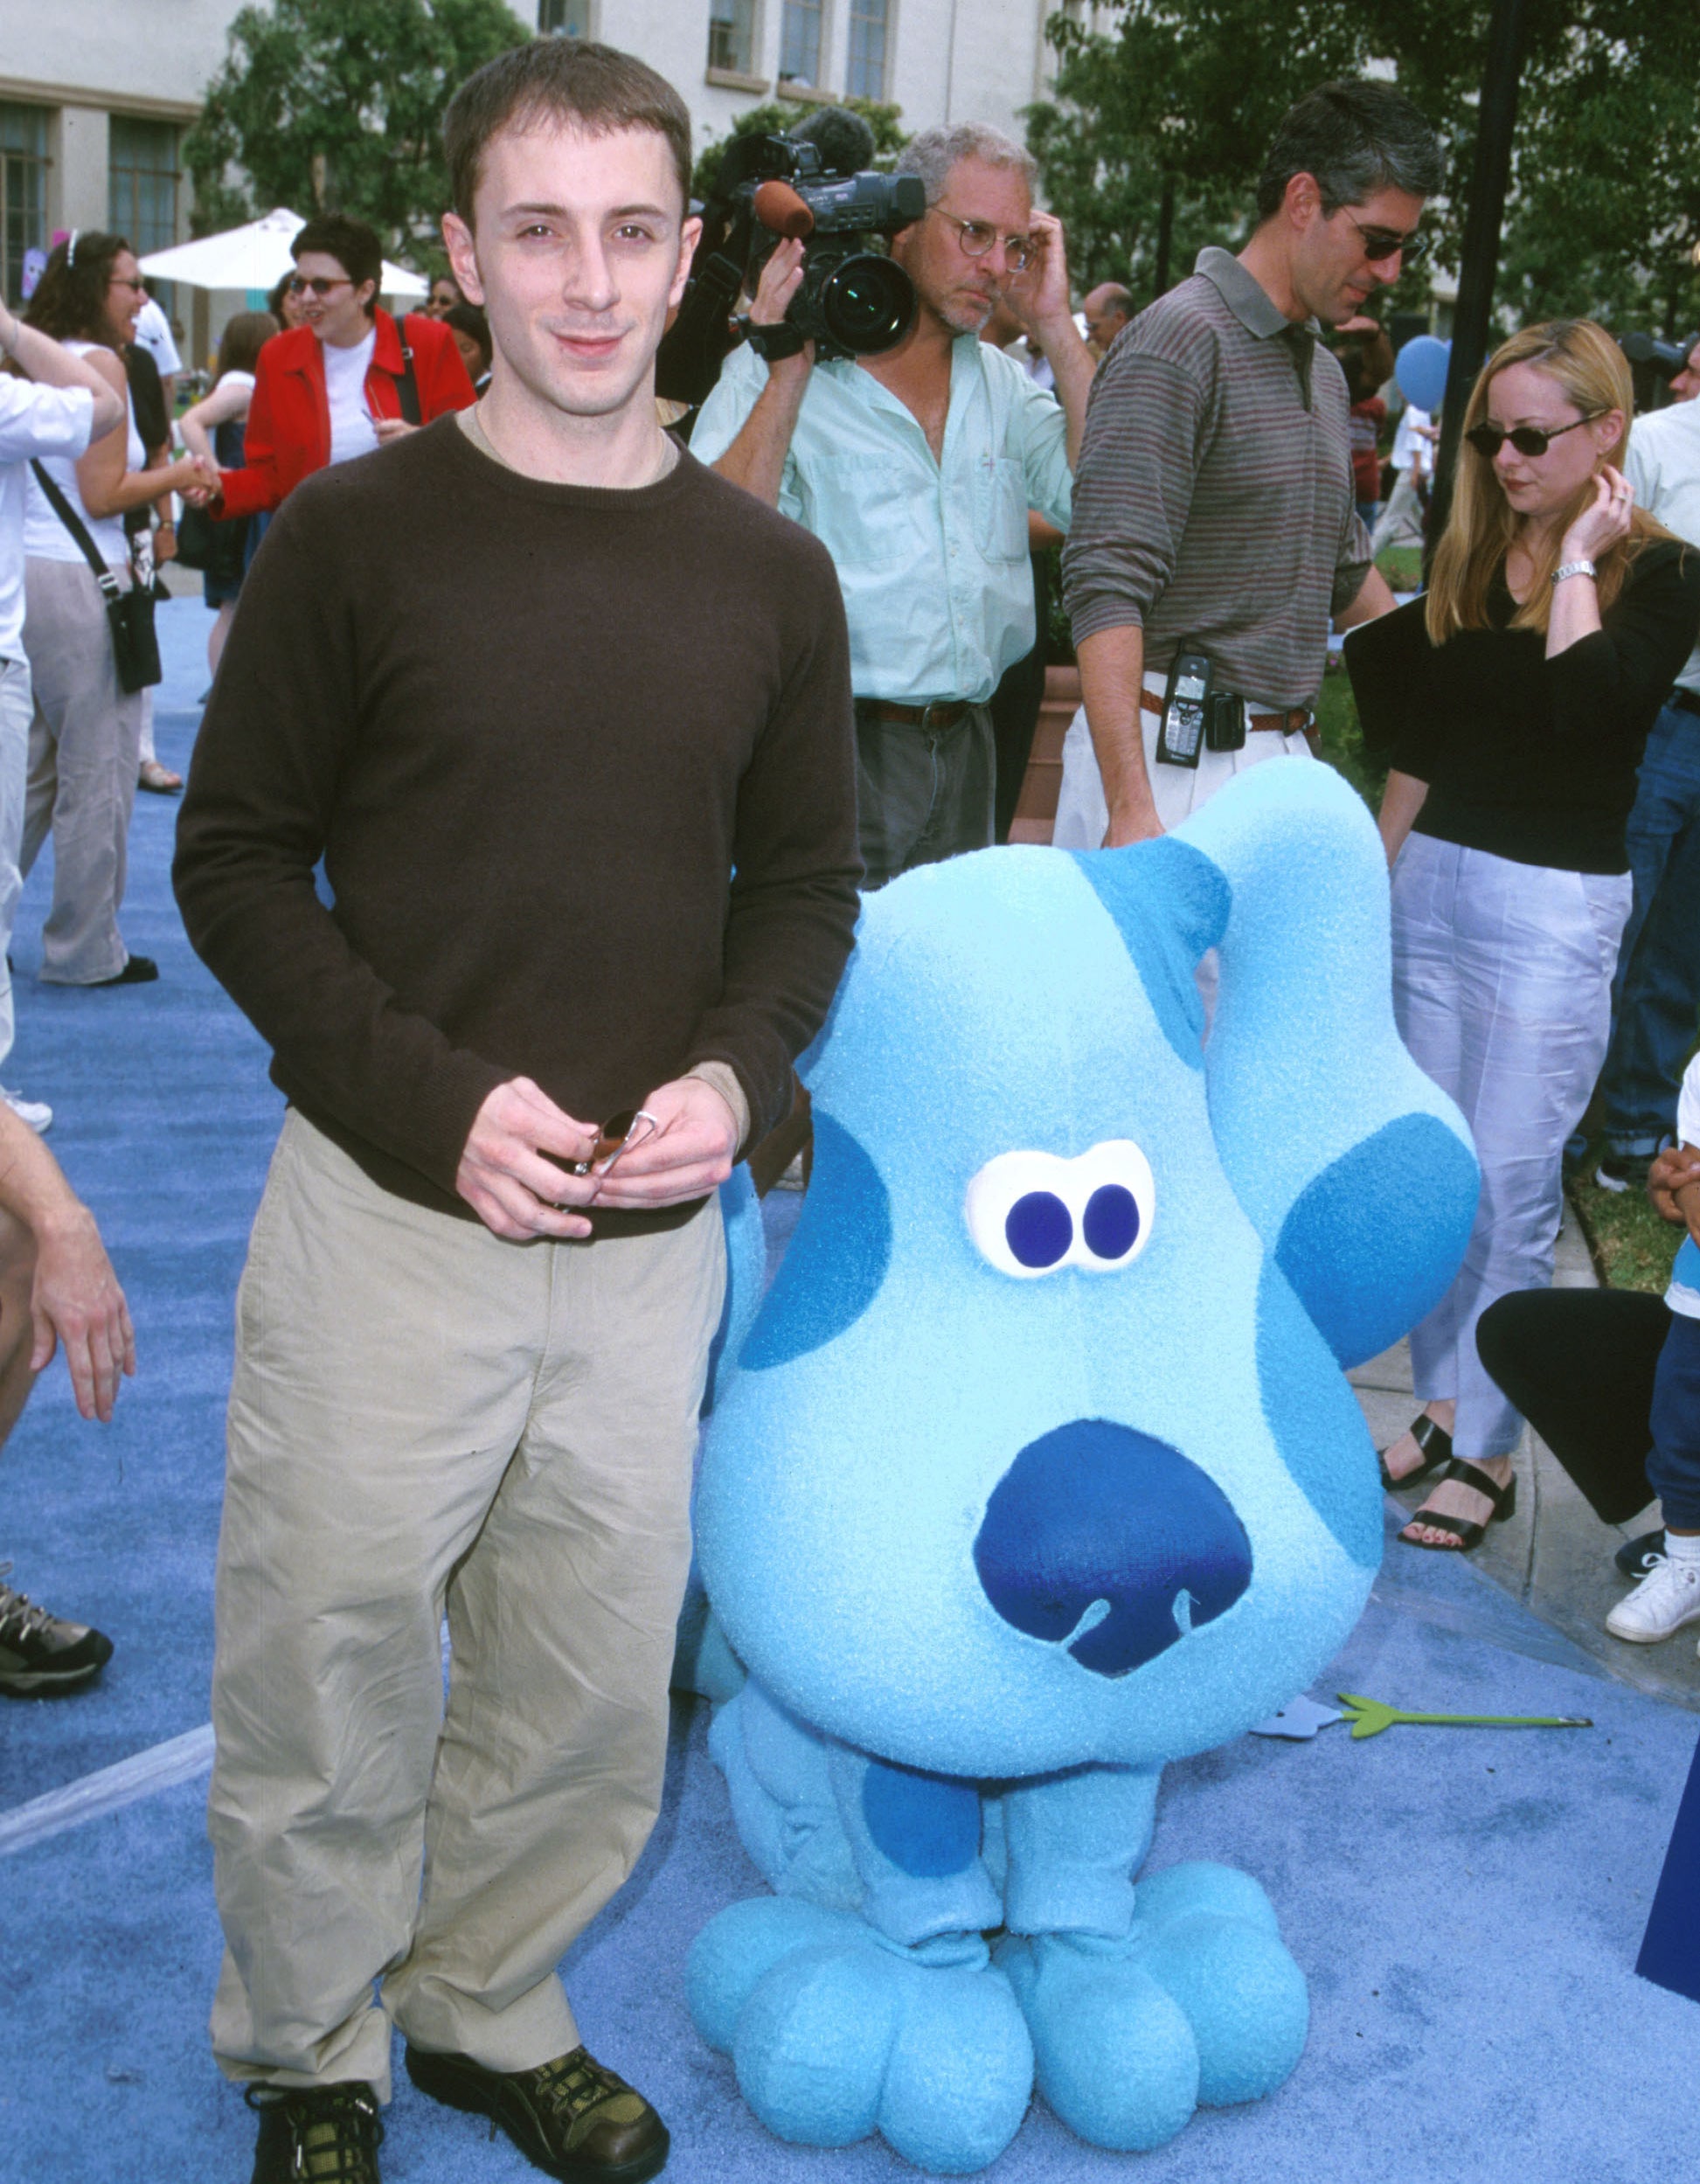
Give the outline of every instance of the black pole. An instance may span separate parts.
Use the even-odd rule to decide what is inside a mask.
[[[1168,292],[1170,286],[1170,267],[1176,191],[1175,177],[1172,173],[1164,175],[1161,193],[1156,244],[1153,300],[1158,300]]]
[[[1468,398],[1487,352],[1526,29],[1526,0],[1495,0],[1488,33],[1471,187],[1462,246],[1440,440],[1428,519],[1426,568],[1446,524]]]

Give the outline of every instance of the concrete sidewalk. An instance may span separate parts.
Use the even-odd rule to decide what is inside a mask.
[[[1629,1588],[1612,1562],[1618,1546],[1658,1522],[1656,1504],[1622,1529],[1603,1525],[1539,1438],[1527,1428],[1517,1456],[1518,1505],[1515,1516],[1492,1527],[1477,1550],[1465,1559],[1477,1574],[1496,1584],[1628,1685],[1700,1712],[1700,1666],[1692,1628],[1656,1647],[1628,1645],[1605,1633],[1605,1617]],[[1350,1374],[1377,1449],[1387,1446],[1417,1416],[1407,1343],[1403,1342]],[[1555,1263],[1555,1286],[1598,1286],[1586,1242],[1567,1201]],[[1395,1540],[1389,1544],[1385,1570],[1397,1581],[1401,1562],[1425,1551]],[[1433,1480],[1389,1499],[1408,1515],[1419,1504]]]

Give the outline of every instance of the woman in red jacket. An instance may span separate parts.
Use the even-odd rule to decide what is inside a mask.
[[[210,510],[217,517],[232,519],[274,510],[302,479],[318,468],[366,453],[444,413],[472,406],[475,392],[450,329],[427,315],[409,314],[399,322],[375,305],[383,267],[380,240],[371,226],[340,214],[313,218],[298,232],[290,247],[297,268],[291,288],[302,308],[304,323],[268,341],[260,350],[246,432],[246,468],[220,472],[220,494]]]

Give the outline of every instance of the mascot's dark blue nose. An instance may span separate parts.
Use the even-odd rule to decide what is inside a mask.
[[[998,1614],[1020,1632],[1062,1644],[1083,1667],[1107,1677],[1121,1676],[1155,1657],[1190,1631],[1224,1613],[1246,1591],[1252,1575],[1251,1543],[1233,1508],[1213,1480],[1172,1446],[1141,1432],[1105,1420],[1078,1420],[1049,1432],[1023,1448],[990,1495],[973,1552],[982,1587]]]

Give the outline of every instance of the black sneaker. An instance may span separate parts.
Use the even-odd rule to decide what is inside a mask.
[[[297,2090],[260,2085],[246,2086],[244,2097],[260,2119],[251,2184],[380,2184],[377,2153],[384,2135],[373,2089],[367,2082],[345,2082],[318,2088]]]
[[[114,1651],[111,1640],[94,1629],[54,1617],[3,1582],[0,1582],[0,1695],[44,1697],[64,1695],[93,1681]],[[0,1563],[0,1581],[10,1570],[11,1563]]]
[[[406,2072],[418,2089],[447,2105],[489,2117],[538,2169],[569,2184],[644,2184],[666,2165],[670,2142],[666,2127],[650,2104],[623,2080],[595,2062],[582,2046],[537,2069],[510,2073],[495,2071],[462,2055],[418,2051],[409,2044],[406,2050]]]
[[[121,987],[156,981],[160,975],[156,960],[143,955],[132,953],[127,957],[125,963],[119,972],[107,978],[87,982],[90,989]]]
[[[1645,1193],[1653,1156],[1608,1151],[1601,1156],[1593,1179],[1600,1189],[1614,1194],[1628,1192]]]
[[[1665,1558],[1665,1531],[1661,1528],[1630,1541],[1617,1550],[1614,1559],[1617,1569],[1627,1578],[1638,1582],[1650,1573],[1655,1565]]]

